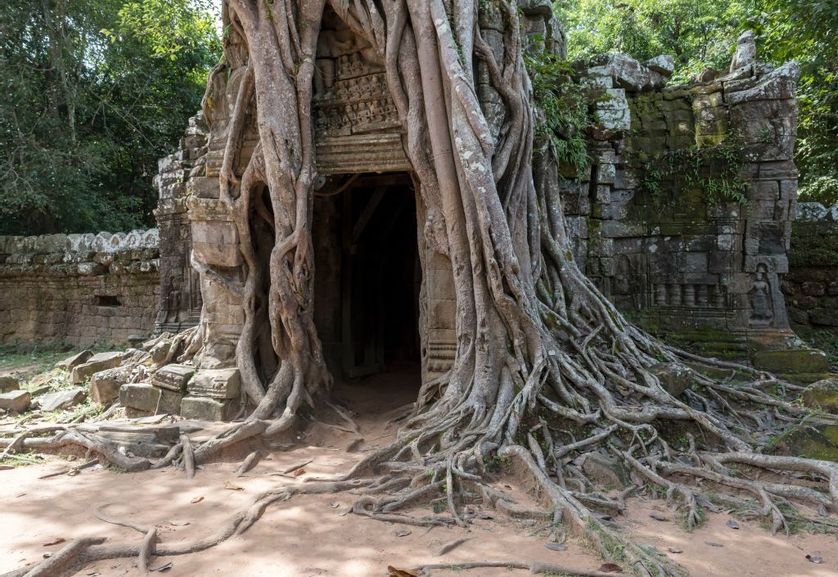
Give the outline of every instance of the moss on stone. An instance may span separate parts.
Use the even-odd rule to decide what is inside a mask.
[[[833,461],[838,461],[838,425],[830,424],[802,424],[774,439],[769,447],[772,453],[786,455]]]

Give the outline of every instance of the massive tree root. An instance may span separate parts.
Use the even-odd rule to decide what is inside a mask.
[[[313,319],[312,189],[315,173],[311,115],[312,81],[321,18],[326,5],[365,42],[385,67],[388,85],[404,128],[404,149],[413,167],[423,246],[450,259],[456,295],[457,350],[453,366],[443,378],[424,384],[415,412],[392,444],[363,460],[339,480],[298,485],[265,495],[211,538],[175,547],[147,544],[121,547],[85,542],[80,561],[145,554],[172,555],[204,549],[252,525],[267,505],[300,492],[360,489],[353,513],[385,521],[416,524],[468,523],[461,501],[474,492],[491,504],[505,499],[486,483],[487,467],[497,460],[513,460],[531,475],[554,516],[587,538],[602,556],[636,575],[676,575],[681,570],[665,558],[630,541],[603,518],[602,512],[621,511],[626,491],[609,498],[593,485],[580,461],[594,453],[611,458],[628,470],[633,490],[660,493],[682,511],[687,528],[694,528],[715,501],[746,503],[743,494],[756,498],[758,513],[771,519],[775,532],[789,528],[780,504],[802,501],[826,512],[838,509],[838,466],[831,462],[763,454],[768,441],[806,416],[800,407],[771,389],[793,390],[792,386],[742,365],[702,358],[659,342],[628,322],[576,266],[563,220],[555,158],[548,144],[534,142],[533,125],[537,118],[523,61],[525,46],[517,3],[510,0],[301,0],[294,2],[225,0],[224,15],[236,45],[216,73],[238,69],[238,85],[220,180],[220,196],[235,217],[244,263],[242,288],[209,267],[201,271],[243,295],[245,322],[236,357],[253,413],[221,434],[200,444],[181,441],[161,462],[116,456],[69,431],[58,431],[52,442],[79,442],[129,470],[178,463],[188,471],[247,438],[275,436],[295,423],[299,410],[330,385]],[[483,74],[502,102],[505,115],[493,131],[476,96],[476,74]],[[494,10],[504,23],[504,46],[500,56],[483,38],[477,15],[483,10]],[[236,172],[246,114],[255,114],[260,141],[240,177]],[[415,518],[401,513],[408,505],[443,496],[449,515]],[[660,384],[661,369],[689,373],[693,386],[675,398]],[[15,446],[37,448],[39,439],[16,439]],[[710,377],[726,370],[730,378]]]

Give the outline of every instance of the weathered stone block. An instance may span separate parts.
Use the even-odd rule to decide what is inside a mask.
[[[821,410],[828,413],[838,414],[838,377],[818,381],[808,386],[802,393],[801,398],[805,406],[812,408]]]
[[[91,350],[85,350],[68,357],[58,362],[55,366],[60,369],[67,370],[71,370],[77,366],[89,361],[93,354]]]
[[[187,389],[189,394],[198,397],[206,397],[218,400],[233,399],[240,397],[240,375],[237,368],[224,369],[206,370],[199,371],[189,383]]]
[[[675,61],[673,57],[669,55],[660,55],[644,62],[644,66],[668,78],[672,76],[675,68]]]
[[[801,287],[803,294],[810,296],[822,296],[825,294],[826,290],[824,283],[818,282],[803,282]]]
[[[838,461],[838,425],[830,424],[809,424],[805,423],[794,428],[774,441],[774,452],[792,456],[831,461]]]
[[[128,355],[124,352],[106,352],[104,353],[98,353],[92,356],[88,361],[73,368],[71,374],[71,382],[74,384],[80,384],[95,373],[118,366]]]
[[[91,378],[90,389],[90,394],[93,401],[104,405],[109,404],[118,398],[120,387],[129,381],[131,374],[131,369],[124,367],[115,367],[94,374]]]
[[[148,383],[125,384],[120,388],[119,395],[120,404],[125,407],[151,414],[155,414],[158,410],[161,398],[161,390]]]
[[[20,389],[20,382],[17,377],[10,375],[0,376],[0,393],[4,393]]]
[[[29,408],[31,399],[30,394],[26,391],[18,390],[14,390],[9,392],[0,393],[0,409],[20,413],[25,411]]]
[[[152,378],[152,382],[156,387],[176,392],[184,392],[189,381],[195,373],[195,367],[190,365],[183,365],[173,364],[162,367],[155,372]]]
[[[662,387],[674,397],[678,397],[691,386],[694,381],[694,376],[692,370],[677,363],[660,363],[650,367],[650,372],[658,378]]]
[[[238,247],[238,234],[234,223],[221,221],[192,221],[192,229],[193,249],[195,256],[204,264],[227,267],[235,267],[241,265],[241,254]]]
[[[816,349],[790,349],[788,350],[771,350],[759,351],[753,354],[752,361],[755,368],[772,372],[786,374],[809,373],[823,373],[829,370],[829,364],[827,356],[821,351]]]
[[[70,408],[84,401],[87,392],[81,387],[74,387],[69,389],[54,392],[43,395],[37,399],[42,411],[48,412]]]
[[[219,401],[211,398],[187,396],[183,398],[181,405],[181,414],[184,418],[189,419],[207,421],[228,421],[234,417],[237,407],[237,403],[230,401]]]
[[[838,309],[834,308],[815,308],[809,311],[809,319],[812,324],[821,326],[832,327],[838,327]]]

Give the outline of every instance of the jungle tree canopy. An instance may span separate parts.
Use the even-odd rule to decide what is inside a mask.
[[[0,177],[0,234],[35,234],[121,230],[150,225],[157,196],[151,181],[157,170],[157,159],[173,150],[187,120],[199,106],[208,69],[217,62],[220,47],[213,15],[204,0],[43,0],[6,0],[0,4]]]

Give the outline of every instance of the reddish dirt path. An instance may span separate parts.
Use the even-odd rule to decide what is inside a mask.
[[[137,542],[142,536],[131,530],[104,524],[94,516],[94,508],[109,503],[108,514],[142,525],[157,525],[163,541],[191,539],[211,533],[217,524],[248,504],[260,492],[294,480],[275,475],[291,466],[313,459],[303,477],[344,471],[367,450],[387,442],[397,426],[387,421],[416,393],[398,389],[385,396],[372,384],[339,391],[336,397],[358,413],[357,423],[365,442],[352,454],[345,449],[359,438],[326,425],[316,424],[293,450],[273,453],[246,476],[234,478],[236,463],[210,463],[191,481],[174,469],[127,474],[92,468],[72,477],[37,478],[66,466],[65,460],[56,457],[49,464],[0,471],[0,574],[40,559],[44,553],[57,551],[62,545],[43,546],[58,538],[106,535],[115,542]],[[602,563],[577,540],[569,540],[566,551],[548,551],[549,531],[492,513],[495,519],[478,519],[470,529],[408,527],[410,534],[399,538],[396,534],[402,527],[345,514],[353,498],[350,494],[320,496],[304,496],[272,505],[253,529],[204,553],[154,560],[153,568],[172,561],[170,576],[304,577],[321,575],[339,577],[384,577],[387,565],[411,567],[424,563],[494,560],[543,561],[591,571]],[[706,526],[689,535],[672,522],[658,522],[648,517],[653,508],[662,509],[663,503],[633,499],[627,517],[619,519],[641,543],[652,543],[665,552],[669,546],[684,552],[670,555],[689,569],[693,577],[838,577],[838,538],[822,535],[772,536],[756,524],[743,523],[737,532],[725,526],[726,515],[709,515]],[[141,576],[134,559],[94,563],[78,574],[86,576]],[[433,575],[507,576],[527,573],[502,569],[436,572]],[[442,557],[437,555],[442,546],[458,539],[469,540]],[[825,563],[818,565],[808,562],[804,554],[819,552]],[[708,541],[723,544],[723,548],[706,545]]]

